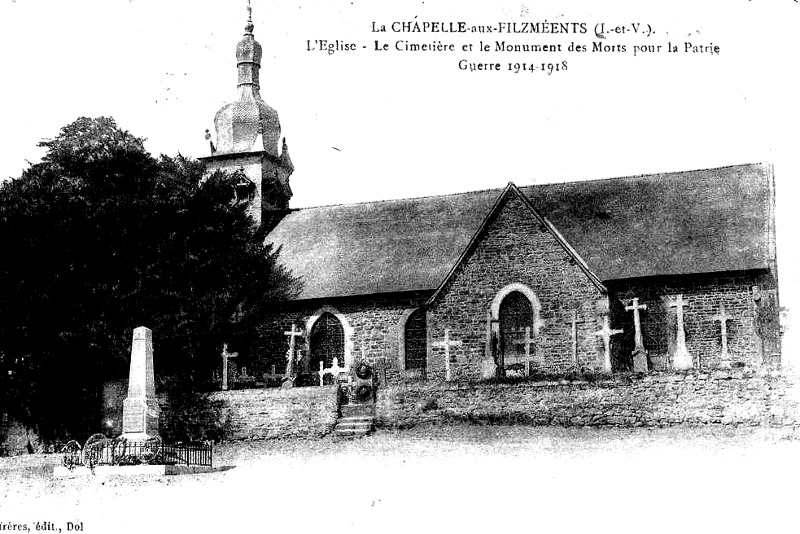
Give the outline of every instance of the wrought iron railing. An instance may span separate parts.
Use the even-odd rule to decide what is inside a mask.
[[[98,465],[137,465],[142,464],[165,465],[212,466],[213,456],[213,447],[211,443],[183,443],[167,444],[162,442],[160,438],[151,438],[145,441],[133,441],[120,437],[113,439],[107,438],[101,434],[95,434],[89,438],[82,448],[78,442],[73,440],[66,444],[62,451],[63,455],[63,463],[66,467],[71,468],[82,465],[91,468]]]

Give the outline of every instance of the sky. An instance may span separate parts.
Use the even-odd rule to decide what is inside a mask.
[[[760,162],[774,163],[778,201],[778,243],[782,305],[791,307],[797,299],[797,256],[792,243],[799,117],[797,63],[800,47],[795,37],[800,5],[795,0],[611,1],[442,1],[252,0],[255,38],[262,44],[261,95],[278,112],[296,170],[291,179],[294,207],[419,196],[556,181],[592,179]],[[203,132],[212,129],[215,111],[236,97],[235,45],[244,33],[247,1],[129,0],[0,0],[0,70],[3,74],[4,124],[0,131],[0,178],[14,177],[43,154],[36,144],[80,116],[113,116],[121,127],[146,139],[150,152],[197,157],[210,154]],[[394,22],[465,22],[468,26],[560,22],[586,24],[586,34],[402,33],[390,31]],[[537,53],[478,52],[481,40],[493,49],[498,39],[515,44],[562,44],[562,51]],[[394,50],[397,40],[419,43],[454,43],[455,52],[402,52]],[[565,60],[568,68],[553,72],[508,71],[508,63],[559,64]],[[355,50],[330,53],[319,50],[318,40],[356,44]],[[459,69],[459,62],[501,64],[502,70],[472,72]],[[591,52],[595,41],[612,48],[624,45],[626,52]],[[633,46],[661,46],[661,51],[633,53]],[[588,46],[586,53],[566,50],[572,42]],[[685,42],[711,52],[685,52]],[[373,25],[387,25],[388,32],[372,32]],[[666,52],[667,43],[677,44],[678,52]],[[391,49],[375,51],[375,40]],[[594,33],[603,22],[603,40]]]

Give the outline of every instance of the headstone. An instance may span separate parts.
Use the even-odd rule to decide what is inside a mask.
[[[625,331],[621,329],[616,329],[612,330],[609,325],[609,315],[603,315],[603,328],[600,330],[595,332],[595,335],[600,337],[603,339],[605,352],[604,359],[604,370],[607,372],[611,372],[612,368],[611,363],[611,352],[610,341],[612,336],[623,333]]]
[[[229,359],[232,358],[238,357],[238,352],[229,353],[227,344],[225,342],[221,356],[223,361],[222,370],[222,391],[228,390],[229,370]]]
[[[433,347],[444,347],[445,365],[445,380],[448,381],[452,380],[452,375],[451,364],[455,362],[455,354],[451,355],[450,348],[453,347],[461,346],[463,342],[450,340],[449,333],[450,335],[450,329],[445,329],[444,341],[434,342]]]
[[[633,360],[634,372],[640,373],[644,373],[648,372],[648,363],[647,352],[644,346],[640,318],[640,310],[644,310],[648,307],[644,304],[639,304],[639,298],[633,298],[631,304],[625,307],[625,311],[633,311],[635,331],[635,347],[633,353]]]
[[[673,368],[677,370],[687,370],[693,368],[693,360],[687,349],[685,339],[683,307],[688,305],[683,299],[682,293],[668,303],[669,307],[676,307],[676,338],[675,351],[673,355]]]
[[[152,331],[145,327],[138,327],[133,331],[133,335],[127,397],[123,402],[123,437],[133,441],[142,441],[159,436],[159,422],[160,408],[155,394],[152,339]]]
[[[721,350],[720,367],[728,370],[731,366],[731,359],[728,351],[727,328],[727,321],[733,318],[726,313],[724,306],[720,306],[720,313],[712,317],[713,319],[720,322],[721,332]]]
[[[282,384],[284,388],[290,388],[293,386],[295,377],[294,365],[296,344],[295,339],[303,335],[302,331],[298,330],[294,322],[291,326],[290,331],[285,331],[284,334],[289,337],[289,346],[286,355],[286,369],[284,379]]]

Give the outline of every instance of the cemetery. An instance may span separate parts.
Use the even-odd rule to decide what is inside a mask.
[[[328,457],[370,451],[402,456],[407,450],[427,451],[415,441],[432,439],[434,448],[474,451],[471,444],[451,444],[464,436],[496,442],[513,433],[526,448],[562,438],[578,451],[582,440],[628,438],[636,428],[646,437],[710,432],[723,441],[755,429],[793,440],[800,416],[796,377],[782,366],[772,166],[762,163],[565,183],[541,183],[435,196],[292,209],[290,180],[294,167],[276,112],[260,96],[261,50],[249,6],[244,35],[236,48],[237,98],[214,114],[215,141],[206,129],[210,154],[193,163],[181,158],[158,167],[136,139],[107,119],[80,119],[47,147],[75,147],[69,132],[98,128],[104,138],[119,136],[143,166],[176,177],[185,167],[197,194],[182,205],[155,206],[154,213],[186,213],[195,205],[207,207],[194,231],[174,240],[180,226],[157,235],[164,220],[154,216],[149,231],[160,238],[157,248],[146,233],[127,261],[134,264],[141,250],[151,251],[156,263],[128,269],[131,279],[103,286],[112,295],[120,285],[131,291],[125,308],[113,299],[91,308],[93,324],[73,336],[57,330],[59,357],[92,352],[94,371],[121,351],[111,342],[99,349],[95,339],[132,335],[127,378],[97,375],[97,399],[88,394],[84,409],[101,408],[102,417],[85,436],[44,440],[3,413],[1,454],[11,456],[48,451],[44,472],[56,478],[163,477],[174,473],[230,481],[221,470],[235,467],[237,450],[284,455],[307,451],[327,467]],[[230,236],[215,229],[225,221],[241,233],[240,247],[257,255],[217,253]],[[33,384],[36,367],[25,368],[25,353],[14,362]],[[170,256],[179,243],[209,243],[208,249],[188,248]],[[21,319],[21,355],[27,348],[29,322]],[[137,317],[147,317],[160,340],[171,349],[154,348],[154,332]],[[182,389],[165,387],[169,380],[187,377]],[[2,379],[26,387],[14,370]],[[116,196],[98,212],[114,212]],[[95,279],[88,279],[89,295],[97,294]],[[200,220],[221,211],[228,219]],[[42,388],[66,383],[57,376]],[[47,416],[58,404],[50,402],[42,411]],[[311,477],[325,470],[315,464]]]

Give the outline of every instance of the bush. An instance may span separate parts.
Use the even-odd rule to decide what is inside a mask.
[[[209,393],[174,388],[168,395],[168,402],[161,418],[161,433],[165,441],[193,442],[210,441],[218,442],[224,439],[229,429],[229,423],[225,410],[225,402],[221,400],[212,400]]]

